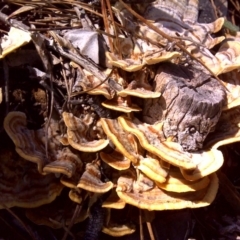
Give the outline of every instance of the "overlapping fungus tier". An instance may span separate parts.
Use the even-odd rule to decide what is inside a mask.
[[[70,107],[62,113],[61,119],[52,120],[49,125],[47,135],[45,129],[33,130],[28,129],[26,115],[22,112],[9,112],[4,121],[5,130],[14,143],[17,153],[24,159],[36,164],[40,178],[44,178],[42,189],[50,192],[47,200],[43,200],[44,192],[39,197],[39,186],[29,192],[33,196],[31,208],[51,202],[60,193],[63,186],[70,188],[69,196],[72,201],[80,204],[84,201],[89,201],[88,196],[94,197],[111,192],[101,207],[121,210],[128,204],[147,210],[160,210],[203,207],[209,205],[215,198],[218,188],[218,179],[215,173],[222,165],[224,159],[219,147],[240,140],[240,120],[239,87],[240,77],[238,70],[240,63],[240,40],[236,37],[222,36],[213,38],[212,34],[220,31],[224,22],[223,17],[209,24],[197,22],[198,8],[198,1],[156,1],[135,9],[148,21],[146,25],[134,17],[119,0],[113,7],[113,12],[123,28],[114,27],[118,42],[113,38],[113,45],[121,48],[116,52],[106,52],[109,68],[113,68],[111,79],[100,86],[100,80],[92,73],[84,69],[84,78],[81,82],[82,89],[89,95],[100,95],[106,99],[93,104],[86,104],[78,114]],[[118,225],[110,222],[103,227],[102,231],[115,237],[133,233],[135,229],[131,224]],[[10,186],[3,178],[0,187],[11,189],[10,201],[0,200],[0,207],[3,201],[9,204],[5,207],[19,206],[26,207],[24,190],[17,200],[13,196],[19,186]],[[32,212],[28,211],[29,218],[51,226],[45,215],[37,220]],[[154,30],[154,26],[171,37],[166,39]],[[177,42],[178,46],[168,46],[170,38]],[[65,131],[61,132],[59,124],[60,120],[65,124]],[[211,49],[220,42],[220,47],[214,54]],[[72,38],[70,33],[65,36],[67,41],[71,42]],[[132,39],[126,37],[135,32],[138,34]],[[10,178],[11,172],[5,169],[6,177]],[[88,216],[89,209],[87,208],[83,218]],[[181,51],[180,43],[188,53]],[[44,183],[49,184],[46,190]],[[53,174],[61,177],[56,179]],[[221,80],[216,78],[221,74]],[[46,155],[46,145],[49,149]],[[44,211],[48,212],[48,205]],[[205,68],[200,62],[204,62]],[[108,113],[104,115],[106,108]]]

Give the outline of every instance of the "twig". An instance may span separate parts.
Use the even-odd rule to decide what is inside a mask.
[[[32,33],[31,35],[33,43],[35,44],[35,47],[43,63],[45,69],[47,73],[50,77],[50,97],[51,95],[50,104],[49,114],[45,128],[45,149],[47,159],[48,157],[48,129],[49,127],[52,114],[54,101],[53,81],[52,65],[50,59],[49,53],[46,48],[44,38],[38,33]]]
[[[73,216],[72,216],[70,224],[68,226],[67,231],[65,231],[64,235],[62,239],[62,240],[66,240],[67,237],[69,233],[71,228],[74,224],[74,222],[76,218],[79,214],[81,212],[82,206],[79,204],[77,204],[77,205],[74,212]]]
[[[211,0],[211,4],[214,10],[214,12],[215,18],[218,18],[218,11],[215,4],[213,0]]]
[[[142,211],[143,210],[139,209],[139,220],[140,234],[140,240],[144,240],[143,228],[142,217]]]
[[[3,63],[4,75],[4,94],[6,106],[5,114],[7,115],[9,111],[9,68],[7,63],[5,59],[3,59]]]

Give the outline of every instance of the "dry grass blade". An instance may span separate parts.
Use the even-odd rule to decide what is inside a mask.
[[[108,35],[106,36],[108,36],[109,45],[111,52],[114,52],[112,38],[109,37],[110,35],[110,31],[108,19],[107,10],[105,2],[105,0],[101,0],[102,13],[103,17],[104,24],[105,28],[105,32],[106,31]]]
[[[18,240],[25,240],[25,236],[24,238],[15,228],[16,227],[12,225],[9,221],[4,218],[5,217],[0,216],[1,226],[2,226],[6,229],[5,230],[8,228],[9,228],[8,231],[10,230],[12,235],[15,235],[13,236],[17,237]],[[8,235],[9,237],[9,234]]]
[[[139,220],[140,234],[140,240],[144,240],[143,226],[142,217],[142,211],[143,210],[139,209]]]
[[[114,32],[116,37],[116,48],[117,54],[120,58],[121,60],[121,51],[119,41],[117,35],[116,22],[115,24],[113,13],[111,7],[110,1],[108,0],[106,0],[107,6],[110,14],[110,18],[112,23]]]
[[[36,236],[35,235],[27,225],[15,214],[12,210],[5,206],[5,209],[15,218],[26,231],[33,240],[37,240]]]
[[[7,63],[5,59],[3,59],[3,63],[4,75],[4,80],[5,84],[4,88],[6,89],[4,89],[5,93],[4,95],[6,106],[6,110],[5,115],[7,115],[9,111],[9,68]]]
[[[147,226],[150,237],[151,240],[155,240],[154,234],[152,228],[151,223],[149,222],[145,223],[147,224]]]
[[[9,19],[17,15],[25,12],[30,11],[36,8],[35,6],[24,6],[20,8],[16,10],[16,11],[9,15],[7,19]]]
[[[70,232],[71,227],[74,225],[74,222],[77,216],[80,214],[82,208],[81,204],[80,206],[78,203],[76,207],[70,223],[67,229],[65,229],[65,232],[63,237],[62,240],[66,240],[68,235]]]
[[[88,89],[87,90],[72,94],[71,97],[73,97],[86,93],[91,91],[97,88],[103,84],[103,83],[107,82],[113,73],[114,72],[114,68],[112,68],[112,70],[106,78],[97,85],[95,87]]]

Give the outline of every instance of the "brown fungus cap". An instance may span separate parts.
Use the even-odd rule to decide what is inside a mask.
[[[185,179],[191,181],[195,181],[209,175],[214,172],[215,172],[222,166],[223,162],[223,156],[222,152],[216,149],[212,149],[209,151],[205,153],[208,155],[204,155],[207,157],[203,157],[201,161],[197,164],[197,167],[193,170],[189,170],[181,168],[180,169],[182,174]],[[214,156],[212,156],[213,154],[214,152]]]
[[[240,141],[240,106],[224,111],[221,116],[218,123],[217,123],[215,131],[209,135],[209,136],[206,140],[206,145],[211,147],[215,149],[221,146]]]
[[[140,192],[144,192],[151,191],[155,186],[155,182],[143,173],[141,171],[137,172],[139,171],[135,172],[137,173],[136,180],[133,181],[133,191]]]
[[[56,160],[46,165],[43,169],[44,172],[49,173],[61,173],[65,175],[70,178],[75,174],[76,170],[77,169],[81,169],[83,164],[78,155],[73,153],[69,148],[65,148],[60,151],[58,151],[56,156]]]
[[[137,118],[132,119],[125,117],[119,117],[118,120],[120,124],[125,131],[130,132],[135,135],[138,139],[143,148],[162,159],[172,164],[177,166],[181,166],[188,169],[193,169],[197,166],[191,159],[191,154],[186,153],[181,155],[181,150],[180,145],[175,144],[175,146],[171,146],[167,145],[167,143],[164,139],[161,133],[162,131],[161,124],[153,126],[145,123],[140,122]]]
[[[22,158],[13,150],[4,150],[0,149],[1,160],[0,169],[1,174],[0,185],[0,209],[3,208],[19,207],[28,208],[34,208],[51,202],[62,192],[63,186],[60,182],[58,178],[56,178],[54,174],[42,175],[38,172],[36,168],[32,163],[27,161]]]
[[[116,147],[118,151],[122,154],[128,159],[132,161],[133,163],[137,163],[139,157],[142,153],[142,149],[139,145],[134,135],[123,130],[123,128],[121,127],[116,119],[111,119],[101,118],[101,121],[103,129],[108,138],[111,140]]]
[[[153,89],[152,85],[150,85],[149,80],[149,71],[145,70],[147,69],[142,69],[142,70],[137,72],[133,74],[133,78],[136,79],[132,81],[126,86],[128,87],[117,92],[117,95],[122,97],[131,96],[145,99],[148,98],[157,98],[161,96],[161,93],[159,92],[154,92],[152,91]]]
[[[126,191],[122,191],[123,187],[119,188],[117,186],[117,193],[119,197],[127,203],[142,209],[146,209],[150,211],[155,210],[167,210],[189,208],[195,208],[207,206],[213,201],[217,193],[218,187],[218,179],[215,173],[209,176],[210,182],[207,188],[202,189],[198,191],[192,192],[178,193],[172,192],[168,192],[157,187],[157,186],[150,190],[145,192],[134,191],[133,187],[132,190],[127,192]]]
[[[26,214],[27,218],[31,220],[33,222],[38,225],[41,225],[48,226],[54,229],[58,229],[63,228],[71,224],[72,218],[76,209],[77,204],[73,202],[68,198],[67,194],[62,194],[53,202],[34,209],[30,209],[26,210]],[[89,215],[89,209],[84,206],[76,216],[74,219],[74,224],[84,221]]]
[[[153,180],[152,180],[140,171],[137,170],[137,171],[132,168],[122,172],[120,177],[118,178],[117,183],[117,187],[116,191],[130,192],[134,191],[139,192],[145,192],[150,190],[154,188],[155,186],[155,184]]]
[[[221,79],[223,82],[228,91],[226,91],[227,99],[226,104],[223,108],[223,110],[227,110],[232,108],[240,106],[240,97],[239,99],[240,93],[240,73],[238,69],[221,75]]]
[[[162,183],[166,181],[167,175],[168,177],[169,168],[165,168],[161,160],[157,159],[157,157],[152,156],[152,158],[149,154],[147,158],[141,158],[138,166],[135,167],[139,169],[143,172],[143,173],[151,179],[155,181],[160,182]]]
[[[184,178],[178,168],[172,168],[171,169],[168,176],[166,181],[162,183],[155,181],[156,185],[160,188],[167,191],[172,192],[180,192],[178,193],[184,192],[188,192],[192,191],[192,192],[200,190],[206,188],[209,184],[210,181],[208,176],[205,177],[197,180],[195,181],[189,181]]]
[[[122,173],[120,177],[118,178],[117,183],[117,187],[116,191],[131,192],[133,188],[134,180],[135,182],[137,177],[136,175],[136,171],[132,168],[130,168]]]
[[[131,103],[131,98],[129,96],[123,97],[118,96],[110,100],[105,100],[107,101],[102,102],[102,105],[106,108],[116,111],[125,112],[123,113],[138,112],[142,110],[142,109],[135,104]]]
[[[199,43],[203,45],[207,48],[211,48],[218,43],[222,41],[224,37],[213,38],[211,34],[220,31],[224,23],[224,18],[217,18],[214,22],[208,23],[198,23],[198,1],[192,1],[189,3],[188,1],[174,2],[168,2],[156,1],[148,6],[144,12],[143,17],[152,21],[154,26],[166,34],[172,37],[178,36],[186,38],[182,40],[184,43],[184,45],[197,45],[191,43],[194,42]],[[147,37],[159,43],[166,43],[166,39],[154,31],[149,28],[147,24],[141,24],[139,32],[142,36]],[[159,19],[159,9],[165,17]]]
[[[226,39],[226,41],[224,41],[219,50],[216,54],[215,56],[219,62],[221,67],[221,72],[218,74],[232,71],[236,69],[239,69],[240,65],[240,56],[239,58],[240,52],[240,40],[234,41],[231,39]]]
[[[74,202],[78,204],[81,204],[83,200],[82,194],[82,190],[78,188],[74,187],[76,188],[72,188],[69,192],[69,198]]]
[[[108,61],[108,63],[112,65],[113,66],[120,68],[126,71],[131,72],[137,71],[143,68],[144,64],[140,61],[136,61],[133,59],[127,59],[121,60],[116,56],[112,53],[108,52],[106,52],[106,57]]]
[[[46,157],[45,150],[45,129],[33,130],[29,130],[26,125],[27,125],[27,121],[26,116],[23,112],[9,112],[7,116],[5,117],[4,122],[4,128],[7,133],[14,143],[16,148],[15,148],[18,154],[25,159],[38,164],[38,172],[43,173],[43,167],[49,163],[49,158]],[[48,131],[51,132],[48,134],[49,148],[49,155],[54,157],[56,150],[58,143],[55,135],[52,135],[51,128],[54,124],[50,124]]]
[[[72,188],[76,188],[80,178],[82,175],[85,169],[85,165],[79,164],[74,165],[76,166],[75,173],[71,176],[73,177],[69,177],[66,175],[62,175],[60,179],[61,183],[65,186],[72,189]],[[84,159],[84,162],[91,162],[96,158],[96,154],[94,153],[87,153],[83,152],[78,154],[76,155],[79,155],[80,154],[79,159],[80,162],[80,159]]]
[[[102,231],[104,233],[114,237],[120,237],[131,234],[135,232],[135,226],[131,224],[115,224],[111,223],[107,226],[103,226]]]
[[[193,55],[197,57],[203,62],[204,62],[207,67],[216,75],[218,75],[238,69],[240,65],[240,61],[239,52],[240,41],[232,41],[232,39],[226,39],[228,40],[224,41],[217,53],[216,52],[215,56],[207,49],[202,49],[202,52],[196,51]]]
[[[78,169],[77,169],[75,174],[70,178],[65,175],[62,175],[61,179],[60,180],[63,185],[69,188],[74,188],[76,187],[81,175],[83,171],[82,167],[81,169]],[[79,172],[77,171],[79,170]]]
[[[121,216],[123,216],[125,218],[123,211],[125,210],[120,210],[110,209],[108,208],[106,212],[106,217],[104,225],[102,229],[102,232],[114,237],[119,237],[134,233],[132,232],[135,232],[135,225],[128,223],[123,223],[121,219],[122,219]]]
[[[114,168],[114,169],[121,170],[125,170],[129,168],[130,166],[131,161],[128,159],[123,155],[117,151],[113,151],[113,152],[108,154],[103,152],[100,152],[100,156],[102,160],[110,166]]]
[[[120,68],[128,72],[133,72],[141,70],[145,65],[150,65],[165,61],[170,60],[179,56],[179,52],[168,52],[164,51],[160,52],[155,48],[156,51],[152,50],[151,50],[144,54],[143,53],[139,51],[139,48],[135,48],[131,58],[121,59],[120,59],[115,55],[109,52],[106,52],[106,56],[108,60],[108,63],[112,65],[113,66]]]
[[[103,201],[102,207],[107,208],[119,209],[123,209],[124,208],[126,204],[123,200],[119,198],[117,194],[115,189],[114,189],[110,191],[112,192],[111,193],[104,202]]]
[[[210,169],[201,175],[199,178],[207,175],[215,171],[222,165],[223,157],[220,151],[216,150],[217,149],[203,150],[198,152],[190,153],[183,151],[181,145],[175,142],[167,141],[164,138],[162,134],[162,123],[151,125],[144,123],[140,122],[137,118],[131,119],[126,117],[120,116],[118,120],[120,124],[125,131],[130,132],[135,135],[138,139],[143,148],[160,158],[169,163],[175,166],[181,167],[183,169],[193,170],[202,165],[202,161],[207,164],[209,164],[215,161],[220,158],[220,163],[214,168],[212,170]]]
[[[90,126],[89,126],[92,122],[90,118],[92,117],[87,115],[82,119],[76,117],[71,113],[63,112],[62,116],[65,123],[67,127],[67,131],[68,141],[71,146],[76,149],[80,151],[87,152],[96,152],[101,150],[104,148],[108,145],[109,141],[105,139],[101,139],[95,140],[93,139],[89,140],[87,135],[87,131],[88,131]]]
[[[160,97],[161,94],[159,92],[155,92],[147,90],[142,88],[130,89],[127,88],[127,89],[122,90],[117,93],[117,95],[122,97],[131,96],[142,98],[156,98]]]
[[[84,76],[80,82],[78,84],[82,87],[85,92],[86,90],[88,94],[93,95],[102,95],[106,98],[108,99],[112,99],[113,97],[113,93],[110,88],[108,84],[102,81],[91,73],[83,69]],[[106,77],[108,74],[110,73],[106,73]],[[76,94],[78,94],[77,91]]]
[[[82,176],[81,177],[79,182],[77,186],[79,188],[81,188],[91,192],[98,193],[103,193],[107,192],[111,189],[113,188],[113,184],[111,181],[103,182],[101,179],[101,173],[99,168],[100,164],[100,162],[98,161],[94,163],[87,163],[86,166],[85,170]]]

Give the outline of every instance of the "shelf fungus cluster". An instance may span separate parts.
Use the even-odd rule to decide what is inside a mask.
[[[90,199],[101,199],[103,208],[107,209],[108,215],[102,231],[115,237],[130,234],[135,231],[135,227],[128,223],[117,223],[112,221],[111,214],[112,209],[120,211],[128,204],[144,210],[153,211],[204,207],[212,203],[218,191],[218,180],[216,172],[222,165],[224,160],[219,147],[240,140],[240,76],[239,72],[240,62],[240,41],[238,36],[224,35],[219,31],[224,27],[224,18],[219,18],[211,23],[199,23],[197,18],[198,14],[198,1],[177,0],[167,1],[160,0],[140,6],[134,3],[131,7],[118,0],[112,9],[118,23],[109,27],[109,36],[116,35],[112,40],[112,45],[106,53],[107,69],[102,75],[111,74],[110,78],[100,84],[104,78],[98,79],[96,72],[91,73],[89,69],[81,69],[84,76],[79,82],[80,88],[88,99],[84,101],[74,91],[73,96],[82,103],[77,107],[71,105],[71,100],[64,108],[59,119],[51,119],[45,127],[37,130],[28,129],[26,114],[16,111],[9,112],[4,121],[4,129],[12,140],[20,157],[19,166],[24,159],[36,164],[38,173],[31,167],[27,175],[20,171],[18,176],[12,176],[11,169],[2,169],[3,174],[15,181],[1,180],[0,187],[10,194],[5,196],[8,200],[0,198],[0,207],[18,206],[23,207],[29,206],[27,200],[31,201],[31,208],[52,202],[64,187],[69,188],[69,197],[73,202],[87,206],[81,218],[75,221],[82,221],[90,215],[89,207],[93,205]],[[38,223],[51,225],[46,216]],[[27,214],[32,220],[37,218],[30,209]],[[20,187],[22,195],[18,199],[14,197]],[[25,192],[25,184],[31,184],[30,192]],[[22,175],[25,182],[21,187],[18,180]],[[45,180],[35,182],[38,177]],[[218,33],[218,37],[213,37],[213,33]],[[57,229],[59,224],[51,224]],[[31,174],[31,183],[27,177]],[[45,212],[49,206],[44,206]],[[143,23],[141,16],[145,19]],[[91,104],[89,98],[93,99]]]
[[[0,203],[0,209],[15,207],[30,208],[34,208],[52,202],[56,197],[60,195],[63,188],[63,186],[56,178],[53,173],[46,176],[41,175],[37,170],[37,168],[32,164],[16,154],[10,149],[0,149],[1,159],[1,167],[0,165],[1,173],[0,188],[1,192]]]

